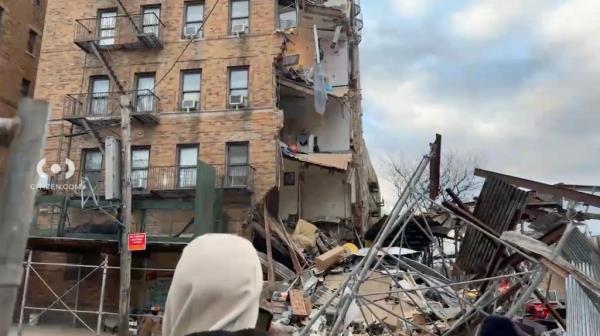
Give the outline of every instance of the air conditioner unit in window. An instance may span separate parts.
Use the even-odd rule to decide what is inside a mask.
[[[194,100],[183,100],[182,103],[181,108],[187,111],[188,111],[197,109],[198,103],[198,101]]]
[[[132,183],[132,187],[133,189],[142,190],[146,188],[146,182],[144,178],[140,177],[136,178],[133,178],[131,182]]]
[[[242,95],[230,95],[229,98],[229,105],[232,107],[238,108],[241,107],[245,107],[246,105],[246,100],[247,100],[246,96]]]
[[[198,31],[198,28],[193,26],[189,26],[184,28],[184,36],[189,39],[194,39],[201,38],[202,36],[202,31]]]
[[[245,34],[246,34],[247,29],[247,25],[245,24],[234,24],[232,27],[232,34],[239,37],[240,35]]]

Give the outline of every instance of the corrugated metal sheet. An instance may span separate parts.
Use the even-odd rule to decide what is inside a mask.
[[[600,335],[600,312],[598,309],[598,297],[588,291],[577,283],[574,277],[570,275],[565,279],[567,304],[567,325],[566,336],[583,336]],[[582,272],[590,276],[593,271],[591,265],[582,263],[575,266]]]
[[[600,255],[592,243],[582,232],[577,229],[573,229],[562,249],[562,256],[569,262],[577,267],[580,265],[586,265],[584,267],[589,268],[589,273],[580,269],[583,273],[587,274],[593,279],[600,282]]]
[[[517,188],[492,177],[486,179],[475,208],[474,215],[492,229],[496,231],[499,235],[506,230],[513,229],[516,222],[526,204],[528,192]],[[461,246],[457,260],[457,264],[462,270],[472,274],[481,272],[487,269],[488,264],[490,260],[496,252],[496,245],[487,237],[476,229],[469,227],[466,233]]]

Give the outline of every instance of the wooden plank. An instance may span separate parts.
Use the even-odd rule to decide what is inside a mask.
[[[273,258],[271,242],[271,233],[269,220],[267,220],[268,212],[266,206],[263,206],[263,211],[264,215],[263,218],[266,238],[267,258],[267,277],[269,288],[273,288],[275,284],[275,278],[274,271]]]
[[[300,318],[300,319],[308,317],[310,311],[307,309],[307,305],[301,291],[297,289],[292,289],[289,293],[290,304],[292,311],[292,316],[295,318]]]

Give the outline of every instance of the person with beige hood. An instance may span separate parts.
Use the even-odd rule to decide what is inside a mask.
[[[265,332],[254,330],[258,318],[260,297],[263,281],[261,266],[256,250],[248,240],[237,236],[225,234],[207,234],[196,238],[184,249],[176,268],[171,286],[167,297],[162,330],[162,336],[243,336],[266,335]]]

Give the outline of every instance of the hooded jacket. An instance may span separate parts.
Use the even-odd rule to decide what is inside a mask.
[[[245,336],[264,335],[248,329],[255,328],[258,316],[260,295],[262,290],[262,272],[260,262],[256,251],[250,242],[241,237],[225,234],[207,234],[198,237],[185,247],[175,270],[172,283],[167,296],[162,332],[162,336]]]

